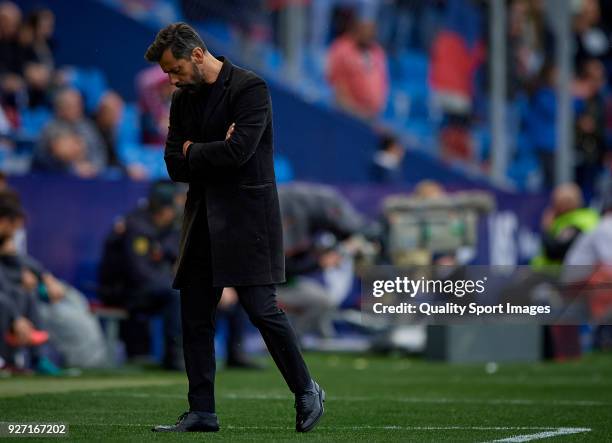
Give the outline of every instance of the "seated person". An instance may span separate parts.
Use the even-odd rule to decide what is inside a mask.
[[[31,321],[20,314],[15,304],[11,298],[1,293],[0,294],[0,369],[11,368],[14,363],[13,358],[15,349],[21,347],[31,347],[43,345],[48,339],[49,335],[46,331],[41,330],[37,330]]]
[[[0,293],[2,297],[3,317],[2,321],[3,333],[2,358],[10,366],[16,366],[13,358],[15,349],[24,346],[28,347],[31,364],[33,368],[42,373],[57,374],[59,369],[45,356],[46,349],[41,349],[41,345],[47,341],[48,334],[41,330],[42,322],[40,318],[37,300],[32,294],[22,290],[19,286],[12,283],[10,276],[4,267],[0,265]],[[0,249],[7,247],[15,233],[20,228],[23,218],[23,213],[17,195],[9,191],[5,191],[0,194]]]
[[[91,313],[85,296],[69,285],[59,280],[32,257],[18,254],[12,242],[6,242],[0,249],[0,265],[10,283],[25,293],[33,295],[36,299],[38,315],[41,322],[49,333],[49,343],[58,352],[63,366],[78,367],[105,367],[108,362],[106,348],[102,331],[99,323]]]
[[[44,128],[41,134],[39,143],[35,152],[35,158],[47,158],[51,149],[51,138],[59,131],[63,132],[67,129],[78,135],[84,146],[79,150],[84,150],[84,154],[80,154],[79,161],[88,165],[88,175],[97,175],[103,173],[108,163],[106,148],[103,140],[98,130],[91,120],[85,115],[82,97],[77,90],[66,88],[57,92],[54,98],[54,116]]]
[[[90,162],[86,158],[85,146],[82,138],[74,131],[67,127],[60,126],[47,131],[48,144],[46,148],[35,153],[32,166],[32,169],[41,171],[52,172],[58,172],[70,174],[85,178],[92,177],[97,174],[96,167]]]

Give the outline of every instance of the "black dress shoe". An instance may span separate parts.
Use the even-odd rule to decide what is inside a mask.
[[[178,419],[175,425],[159,425],[154,427],[151,431],[158,432],[215,432],[219,431],[219,426],[217,417],[214,413],[191,411],[182,414]]]
[[[295,405],[296,411],[296,432],[308,432],[314,428],[321,418],[324,412],[325,391],[312,379],[312,385],[309,391],[302,394],[296,395]]]

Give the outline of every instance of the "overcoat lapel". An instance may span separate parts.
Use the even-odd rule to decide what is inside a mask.
[[[229,84],[229,79],[232,69],[232,65],[228,58],[221,57],[218,59],[223,60],[223,65],[219,74],[220,78],[215,82],[211,91],[210,96],[204,111],[203,123],[205,127],[227,89]]]

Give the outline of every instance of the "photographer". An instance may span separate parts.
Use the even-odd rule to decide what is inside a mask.
[[[332,294],[330,289],[316,277],[317,272],[328,272],[338,268],[353,251],[350,237],[361,232],[365,226],[363,218],[344,197],[339,194],[331,187],[299,183],[284,186],[279,189],[279,194],[283,226],[286,263],[287,283],[278,287],[278,296],[281,303],[289,310],[298,337],[312,331],[324,337],[333,337],[332,316],[340,303]],[[348,272],[352,273],[352,267]]]

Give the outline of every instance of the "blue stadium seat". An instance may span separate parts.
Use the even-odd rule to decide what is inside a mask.
[[[428,76],[429,62],[429,58],[426,53],[418,51],[406,51],[399,54],[397,58],[400,70],[400,79],[405,80],[416,80],[422,86],[426,81]]]
[[[294,175],[292,167],[290,162],[288,158],[281,154],[275,154],[274,159],[274,166],[276,177],[277,183],[284,183],[292,181],[294,179]]]
[[[140,120],[138,106],[134,103],[126,103],[124,107],[122,118],[118,131],[118,144],[137,144],[140,140]]]
[[[39,107],[32,109],[27,108],[21,111],[21,121],[20,136],[26,138],[37,138],[44,127],[52,117],[52,111],[44,107]]]
[[[265,65],[268,69],[272,71],[277,72],[282,69],[284,63],[284,59],[281,51],[278,49],[270,45],[266,45],[263,49],[263,58]]]
[[[540,173],[540,165],[535,155],[521,155],[514,159],[509,166],[507,173],[508,177],[516,186],[519,191],[525,191],[527,190],[534,191],[538,184]]]
[[[233,36],[231,28],[226,22],[214,20],[208,20],[201,25],[201,29],[203,29],[206,34],[208,34],[214,38],[219,40],[223,43],[227,44],[233,42]]]
[[[85,109],[88,114],[93,114],[97,108],[101,98],[108,90],[106,79],[103,73],[100,69],[96,68],[71,67],[69,71],[69,84],[80,91],[83,96]]]

